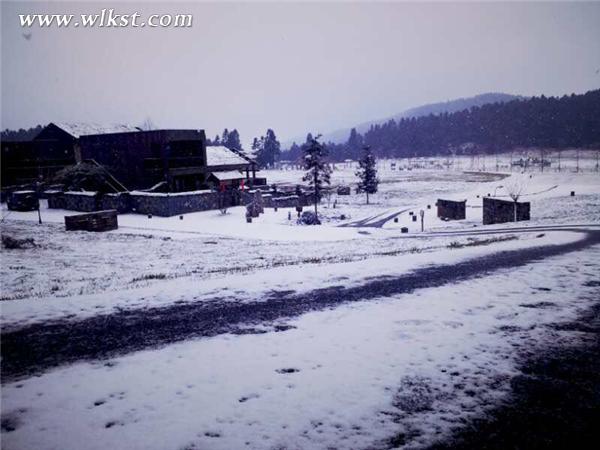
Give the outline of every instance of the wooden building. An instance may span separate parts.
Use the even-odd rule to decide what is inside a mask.
[[[129,190],[147,190],[152,189],[164,192],[179,192],[199,190],[219,186],[224,182],[231,185],[233,181],[252,184],[256,176],[256,166],[253,161],[239,153],[222,146],[207,147],[204,130],[153,130],[145,131],[82,136],[79,140],[78,162],[90,161],[103,167],[124,186]]]
[[[217,187],[260,183],[256,178],[256,163],[240,152],[220,146],[207,147],[204,130],[159,130],[143,131],[136,127],[125,125],[102,126],[95,124],[71,123],[50,123],[31,141],[2,143],[2,187],[50,180],[58,171],[70,165],[83,162],[90,162],[103,168],[113,178],[120,190],[145,190],[154,189],[164,192],[181,192]]]
[[[2,187],[28,184],[51,179],[59,170],[76,163],[77,157],[78,142],[81,136],[88,134],[93,134],[122,131],[138,131],[138,128],[125,125],[102,126],[95,124],[79,124],[57,123],[48,124],[34,139],[29,141],[5,142],[1,143],[2,171]]]

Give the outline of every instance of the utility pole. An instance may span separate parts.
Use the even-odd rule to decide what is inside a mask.
[[[42,223],[41,212],[40,208],[41,208],[40,196],[41,184],[38,180],[35,184],[36,186],[37,207],[38,217],[38,221],[41,226]]]
[[[420,210],[421,224],[421,232],[425,231],[424,230],[424,210]]]

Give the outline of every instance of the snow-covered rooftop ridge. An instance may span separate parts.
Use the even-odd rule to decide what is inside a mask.
[[[223,146],[206,146],[207,156],[207,166],[239,165],[242,164],[246,165],[250,163],[245,159],[233,151]]]
[[[94,196],[98,195],[98,192],[96,191],[67,191],[63,193],[66,195],[85,196]]]
[[[208,189],[203,190],[189,191],[171,193],[152,192],[142,191],[131,191],[129,195],[135,196],[158,197],[174,197],[178,196],[199,195],[203,195],[215,192],[209,189]]]
[[[104,134],[141,131],[142,130],[138,127],[126,124],[106,124],[75,122],[71,123],[63,122],[53,122],[54,125],[60,128],[74,137],[79,138],[80,136]]]
[[[246,178],[245,175],[240,172],[240,171],[235,170],[233,171],[216,171],[212,172],[212,175],[216,177],[217,179],[221,181],[230,180],[236,180]]]

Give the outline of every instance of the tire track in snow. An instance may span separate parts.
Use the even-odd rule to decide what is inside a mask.
[[[580,240],[566,244],[499,252],[451,265],[440,265],[425,267],[397,277],[384,277],[368,280],[362,285],[349,287],[335,286],[298,294],[293,291],[273,291],[256,302],[237,303],[216,298],[161,307],[120,311],[107,315],[100,315],[81,320],[57,320],[29,326],[2,334],[2,383],[44,372],[53,368],[77,362],[110,358],[137,351],[195,338],[214,336],[225,333],[240,334],[266,332],[252,327],[271,325],[276,321],[297,316],[307,312],[331,308],[342,304],[410,293],[422,288],[436,287],[486,275],[497,270],[522,266],[537,260],[587,248],[600,242],[600,230],[569,230],[585,232],[586,236]],[[273,331],[284,331],[286,326],[274,326]]]

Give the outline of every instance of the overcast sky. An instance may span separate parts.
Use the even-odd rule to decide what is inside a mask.
[[[580,93],[600,87],[600,3],[487,4],[343,3],[283,4],[261,3],[122,3],[117,1],[98,3],[2,3],[2,128],[23,128],[52,121],[73,121],[140,124],[148,117],[161,128],[204,128],[211,137],[225,127],[238,128],[245,143],[271,126],[282,141],[311,132],[326,132],[391,115],[413,106],[489,92],[502,92],[526,95]],[[20,28],[17,13],[96,13],[112,6],[119,13],[191,13],[194,17],[193,28],[178,29]],[[29,40],[22,34],[32,32]]]

